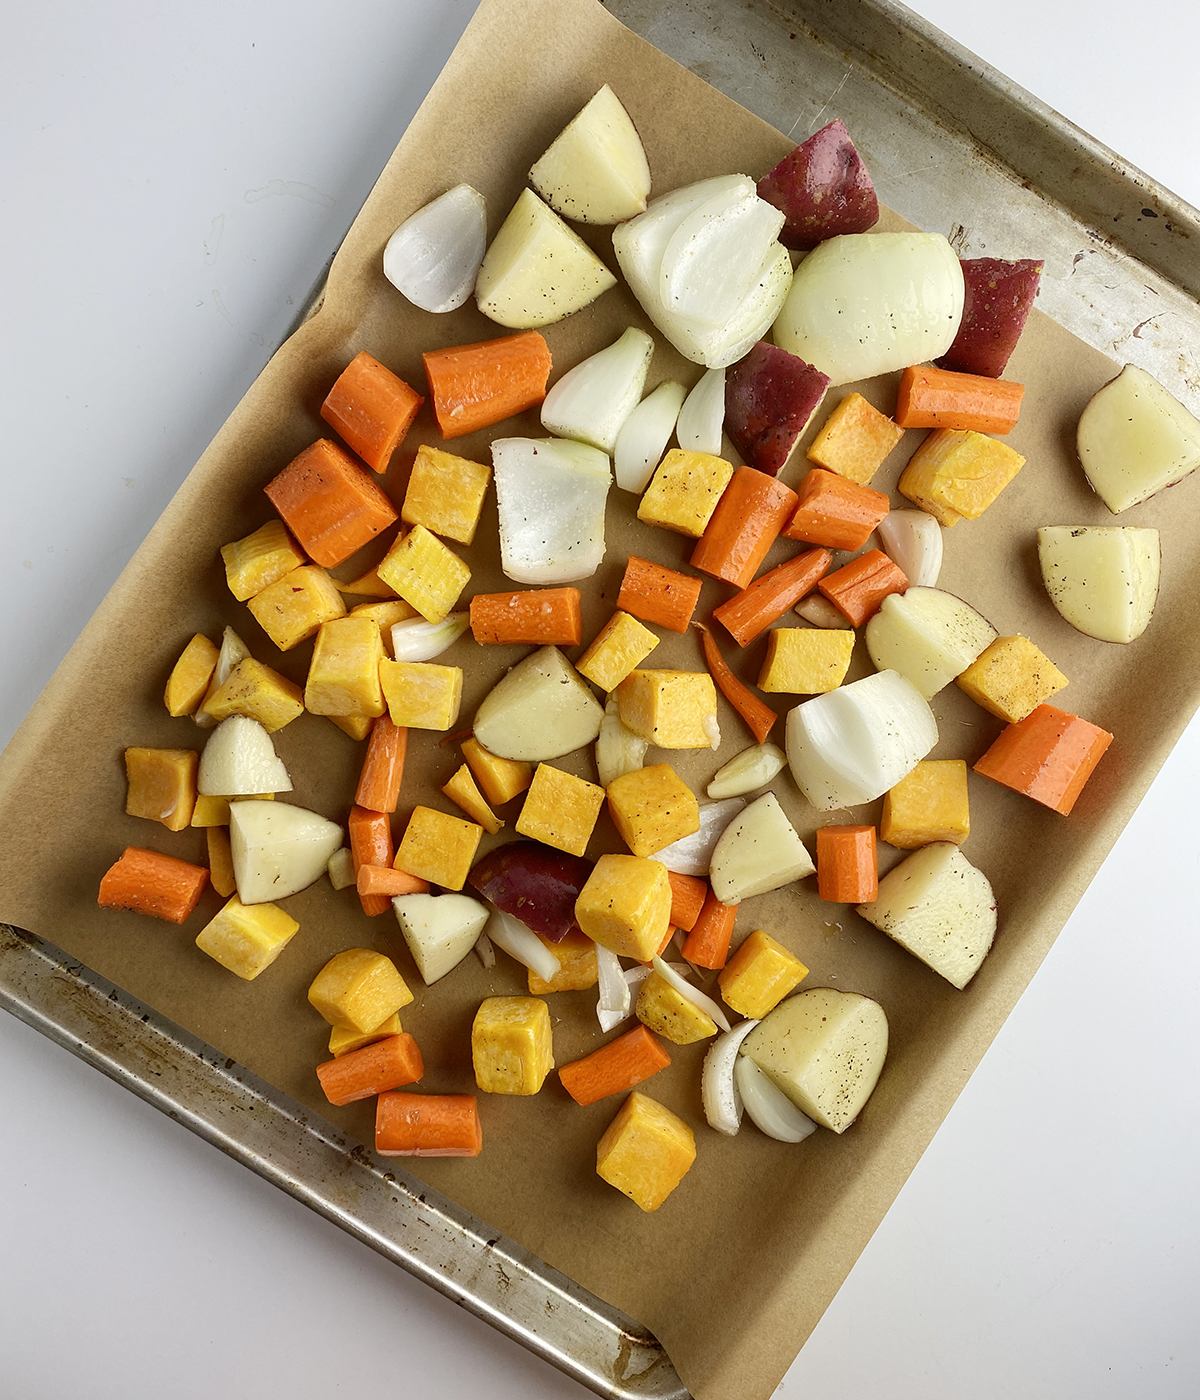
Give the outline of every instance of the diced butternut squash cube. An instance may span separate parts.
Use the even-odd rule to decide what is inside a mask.
[[[998,638],[985,649],[973,664],[957,678],[956,683],[972,699],[993,715],[1010,723],[1018,722],[1068,684],[1066,676],[1027,638],[1018,635]]]
[[[807,458],[822,467],[859,484],[867,484],[905,433],[892,419],[875,408],[860,394],[856,392],[844,397],[833,411],[807,450]]]
[[[379,578],[377,569],[372,568],[349,582],[338,581],[338,589],[343,595],[360,596],[388,600],[396,600],[395,591]]]
[[[619,956],[647,961],[659,952],[668,931],[671,906],[671,888],[666,867],[659,862],[634,856],[607,854],[599,858],[578,897],[575,908],[576,920],[584,933]]]
[[[410,525],[420,525],[434,533],[467,545],[473,542],[491,475],[491,467],[422,444],[413,463],[401,512],[402,521]]]
[[[372,1031],[414,998],[392,961],[384,955],[369,949],[355,948],[336,954],[320,971],[308,990],[308,1000],[330,1025],[357,1032]]]
[[[661,461],[639,504],[637,517],[644,522],[698,539],[704,532],[722,495],[733,476],[734,467],[722,458],[706,453],[673,449]]]
[[[413,811],[393,863],[394,868],[451,890],[462,890],[472,864],[483,832],[482,826],[424,806],[417,806]]]
[[[975,519],[989,507],[1024,464],[1025,458],[1008,445],[979,432],[953,429],[939,429],[930,433],[911,458],[897,485],[900,493],[935,517],[945,527],[953,526],[961,518]]]
[[[700,823],[698,802],[693,792],[676,774],[669,764],[659,763],[627,773],[610,783],[606,792],[610,813],[620,835],[635,856],[649,857],[676,841],[699,830]]]
[[[681,1045],[693,1043],[716,1034],[718,1027],[711,1017],[656,972],[652,972],[642,983],[635,1005],[635,1015],[647,1027],[673,1043]]]
[[[539,763],[515,827],[517,833],[577,856],[583,855],[593,831],[605,798],[604,788],[544,763]]]
[[[715,684],[709,674],[687,671],[646,669],[633,671],[616,689],[620,722],[639,737],[662,748],[675,749],[716,747],[719,741]]]
[[[391,721],[398,727],[448,731],[457,720],[461,701],[463,674],[461,668],[443,666],[433,663],[400,662],[384,659],[379,666],[380,680]]]
[[[966,762],[961,760],[923,760],[897,784],[885,794],[880,827],[880,839],[900,849],[915,849],[934,842],[948,842],[959,844],[966,840],[970,829]]]
[[[533,768],[529,762],[500,758],[488,751],[472,736],[462,743],[462,751],[488,802],[494,805],[503,805],[528,788],[532,782]]]
[[[440,622],[450,613],[471,575],[468,566],[423,525],[416,525],[404,536],[397,538],[378,567],[379,576],[428,621]]]
[[[402,1027],[398,1013],[394,1013],[371,1032],[362,1032],[331,1026],[328,1049],[332,1057],[337,1058],[352,1051],[377,1042],[393,1035],[402,1034]]]
[[[378,624],[371,617],[349,616],[321,624],[314,647],[304,693],[305,708],[311,713],[324,714],[380,716],[385,708],[379,677],[380,663],[383,659],[383,646]]]
[[[209,827],[206,831],[206,835],[210,882],[217,894],[224,898],[228,898],[236,892],[236,881],[233,868],[230,837],[227,827]]]
[[[125,750],[127,786],[126,814],[160,822],[171,831],[180,831],[191,823],[197,792],[196,786],[199,756],[194,750],[132,747]]]
[[[300,927],[299,923],[275,904],[266,903],[244,906],[234,894],[215,917],[201,931],[196,940],[197,947],[243,980],[252,980],[274,962]]]
[[[219,721],[233,714],[243,715],[257,720],[272,734],[304,712],[303,694],[299,687],[277,672],[252,658],[247,658],[236,666],[222,686],[205,703],[203,711]]]
[[[533,996],[487,997],[481,1004],[473,1021],[471,1038],[472,1058],[477,1086],[485,1092],[527,1096],[537,1093],[554,1064],[549,1009],[545,1001]]]
[[[322,623],[345,616],[347,610],[334,581],[323,568],[313,565],[308,565],[294,570],[250,599],[247,606],[264,631],[281,651],[286,651],[316,634]]]
[[[374,722],[373,717],[364,715],[336,716],[326,716],[334,724],[355,741],[361,741],[369,735]]]
[[[805,978],[808,968],[779,942],[761,930],[755,930],[742,943],[717,978],[724,1001],[737,1013],[748,1019],[759,1019],[765,1016]]]
[[[230,819],[230,797],[197,794],[190,826],[198,828],[208,828],[218,826],[228,826]],[[265,793],[240,796],[236,800],[275,800],[275,793]]]
[[[305,557],[281,521],[273,518],[249,536],[221,547],[221,554],[225,567],[227,583],[234,597],[240,602],[246,602],[305,563]]]
[[[197,710],[207,691],[217,664],[219,650],[210,639],[197,633],[188,643],[172,670],[165,689],[164,701],[169,714],[174,717],[192,714]]]
[[[576,669],[589,680],[607,692],[614,690],[658,645],[659,637],[627,612],[617,611],[592,642],[576,664]]]
[[[797,628],[778,628],[768,633],[767,653],[757,683],[761,690],[771,693],[824,694],[840,686],[849,668],[855,643],[855,632],[837,629]]]
[[[546,947],[559,960],[559,971],[547,982],[531,969],[527,972],[530,995],[544,995],[552,992],[586,990],[598,983],[598,970],[595,941],[580,932],[571,930],[557,943],[539,936]]]
[[[696,1157],[694,1134],[684,1121],[658,1102],[635,1090],[629,1096],[597,1145],[597,1172],[604,1180],[627,1196],[646,1213],[657,1210],[685,1176]]]
[[[418,616],[416,610],[402,599],[390,599],[384,601],[360,604],[350,610],[350,617],[369,617],[378,624],[382,635],[384,648],[387,655],[392,656],[391,637],[391,627],[397,623],[412,620]]]
[[[496,834],[504,825],[491,809],[481,794],[468,766],[464,763],[442,788],[442,792],[460,807],[472,821],[476,822],[490,834]]]

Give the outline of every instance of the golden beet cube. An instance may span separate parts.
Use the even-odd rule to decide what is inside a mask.
[[[408,533],[395,541],[378,567],[379,577],[428,621],[440,622],[451,612],[470,576],[470,568],[423,525],[415,525]]]
[[[515,827],[517,833],[577,856],[584,855],[606,796],[604,788],[544,763],[539,763]]]
[[[277,672],[252,658],[247,658],[236,666],[222,686],[204,703],[204,712],[219,721],[233,714],[243,715],[257,720],[272,734],[304,712],[303,693],[299,687]]]
[[[849,668],[855,643],[855,632],[837,629],[800,628],[778,628],[768,633],[767,651],[757,684],[760,689],[768,693],[824,694],[840,686]]]
[[[380,716],[385,708],[379,677],[380,663],[383,659],[383,646],[378,624],[372,618],[347,616],[323,624],[317,634],[304,693],[305,708],[313,714],[324,714]]]
[[[387,601],[361,604],[351,609],[349,617],[367,617],[376,622],[380,630],[384,653],[389,657],[394,656],[390,630],[396,623],[411,620],[418,616],[415,609],[401,599],[392,599]]]
[[[597,1145],[597,1173],[607,1182],[626,1195],[646,1213],[657,1210],[688,1172],[696,1157],[694,1134],[684,1121],[658,1102],[635,1090],[629,1096]]]
[[[595,941],[578,931],[571,931],[556,943],[539,935],[540,940],[559,962],[559,970],[550,981],[545,980],[532,969],[528,969],[528,985],[531,995],[544,995],[552,992],[586,990],[598,984],[598,969]]]
[[[448,731],[457,721],[461,701],[463,674],[461,668],[444,666],[433,663],[399,662],[384,658],[379,665],[379,677],[390,717],[396,727]]]
[[[240,602],[245,602],[305,563],[305,557],[280,519],[272,519],[249,536],[223,546],[220,551],[225,567],[227,583],[234,597]]]
[[[231,846],[228,829],[224,827],[209,827],[206,831],[207,850],[210,882],[218,895],[226,899],[236,892],[236,881],[233,868]]]
[[[935,517],[945,527],[953,526],[962,516],[972,520],[982,514],[1024,465],[1026,459],[1005,443],[973,430],[939,429],[930,433],[911,458],[900,479],[898,489],[900,493]]]
[[[413,811],[393,863],[395,868],[451,890],[462,890],[472,864],[483,832],[482,826],[424,806],[417,806]]]
[[[966,762],[961,760],[923,760],[884,796],[880,833],[882,841],[901,849],[915,849],[933,842],[949,842],[960,845],[967,838],[970,828]]]
[[[402,1033],[401,1021],[397,1013],[393,1014],[371,1032],[360,1032],[335,1026],[331,1028],[328,1047],[330,1055],[335,1058],[393,1035],[398,1035]]]
[[[660,862],[630,855],[606,854],[598,859],[576,901],[575,916],[582,932],[621,957],[647,961],[658,953],[668,930],[672,898],[668,872]]]
[[[496,834],[504,825],[491,809],[480,792],[468,766],[464,763],[441,789],[444,794],[490,834]]]
[[[433,532],[466,545],[473,543],[491,474],[491,467],[422,444],[413,463],[400,517],[406,524],[422,526]]]
[[[723,998],[733,1011],[748,1019],[759,1019],[765,1016],[807,976],[808,968],[779,942],[761,930],[755,930],[745,939],[720,973],[717,980]]]
[[[620,835],[635,856],[649,857],[678,840],[700,830],[699,805],[693,792],[675,773],[669,764],[659,763],[625,774],[609,784],[606,794],[611,816]]]
[[[657,972],[652,972],[642,983],[635,1005],[635,1016],[648,1028],[675,1044],[685,1045],[716,1035],[718,1027],[711,1017]]]
[[[179,831],[191,823],[197,793],[196,786],[199,755],[193,750],[132,747],[125,750],[127,785],[126,814],[160,822],[171,831]]]
[[[462,751],[472,772],[489,803],[501,806],[530,787],[533,774],[532,764],[526,762],[501,758],[488,751],[472,736],[462,743]]]
[[[336,716],[331,715],[326,717],[347,735],[356,741],[361,741],[369,735],[374,722],[371,716],[362,715]]]
[[[249,610],[269,637],[281,651],[287,651],[315,634],[323,623],[344,616],[347,610],[335,582],[324,569],[313,564],[295,569],[251,598],[248,603]]]
[[[620,722],[639,737],[662,748],[674,749],[715,747],[719,741],[715,684],[709,674],[686,671],[645,669],[633,671],[616,689]]]
[[[243,906],[235,894],[222,909],[205,927],[196,938],[196,946],[234,974],[245,980],[253,980],[277,958],[300,927],[298,922],[277,906],[270,903]]]
[[[844,397],[830,415],[805,454],[809,460],[858,484],[867,484],[905,433],[892,419],[875,408],[860,394],[856,392]]]
[[[192,714],[197,710],[207,691],[217,664],[219,650],[211,640],[201,634],[196,634],[187,645],[174,666],[168,679],[164,695],[164,701],[169,714],[174,717]]]
[[[413,1000],[413,996],[391,959],[370,949],[353,948],[335,955],[320,971],[308,990],[308,1000],[330,1025],[357,1032],[374,1031],[389,1017]]]
[[[967,695],[992,714],[1010,723],[1022,721],[1035,709],[1068,684],[1066,676],[1027,638],[1017,635],[998,638],[985,649],[974,663],[957,678],[956,682]]]
[[[613,691],[658,645],[659,637],[627,612],[617,611],[592,642],[576,664],[576,669],[589,680],[607,692]]]
[[[471,1037],[472,1058],[477,1086],[483,1092],[528,1096],[538,1092],[550,1070],[554,1067],[550,1015],[546,1002],[537,997],[515,996],[487,997],[481,1004],[473,1021]]]
[[[369,597],[378,599],[395,600],[396,596],[393,589],[379,578],[377,570],[373,568],[368,570],[354,580],[347,582],[338,581],[338,589],[343,595]]]
[[[640,501],[637,514],[640,520],[697,539],[703,534],[722,495],[733,476],[734,467],[722,458],[706,453],[673,449],[663,458]]]
[[[198,828],[209,828],[217,826],[228,826],[230,819],[230,797],[198,794],[194,806],[190,826]],[[267,793],[241,796],[234,800],[275,800],[275,793]]]

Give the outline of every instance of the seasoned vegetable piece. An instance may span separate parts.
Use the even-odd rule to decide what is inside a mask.
[[[474,866],[470,875],[470,884],[495,908],[519,918],[529,929],[551,941],[560,940],[574,925],[576,902],[593,869],[590,862],[532,841],[514,841],[493,849]]]
[[[692,566],[743,589],[748,586],[798,503],[796,493],[779,481],[744,465],[736,470],[690,559]]]
[[[321,416],[364,462],[377,473],[385,472],[396,449],[402,442],[424,399],[401,379],[367,352],[361,350],[337,379],[321,407]]]
[[[761,930],[755,930],[742,942],[717,979],[724,1001],[738,1014],[748,1019],[762,1019],[809,974],[806,966],[779,942]]]
[[[672,897],[667,870],[660,862],[633,856],[607,854],[600,857],[582,889],[575,904],[575,916],[581,931],[619,956],[644,961],[658,953],[668,929]]]
[[[647,1027],[671,1042],[680,1045],[690,1044],[717,1034],[718,1027],[709,1015],[664,978],[655,970],[642,982],[635,1006],[635,1015]]]
[[[727,370],[725,381],[725,429],[747,464],[773,477],[782,469],[824,395],[829,378],[794,355],[767,342],[758,341],[749,353]]]
[[[355,805],[349,815],[347,826],[356,884],[364,867],[391,868],[395,853],[389,815]],[[363,911],[369,916],[376,916],[387,911],[391,901],[380,893],[360,895]]]
[[[559,215],[590,224],[614,224],[644,211],[651,184],[650,170],[640,138],[624,106],[606,83],[553,141],[529,172],[530,183]]]
[[[457,721],[461,700],[463,674],[461,668],[441,666],[434,663],[399,662],[383,659],[379,667],[379,678],[392,723],[399,728],[450,730]]]
[[[471,575],[469,567],[424,526],[416,525],[405,536],[397,538],[378,567],[379,576],[428,621],[441,622],[452,610]]]
[[[322,623],[345,616],[347,610],[335,583],[323,568],[307,565],[294,570],[250,599],[248,605],[250,611],[264,631],[281,651],[286,651],[316,634]]]
[[[844,550],[858,550],[888,513],[890,502],[885,494],[818,467],[813,467],[799,484],[797,509],[783,532],[786,538]]]
[[[344,1051],[341,1055],[316,1067],[316,1073],[327,1100],[338,1107],[416,1082],[424,1076],[424,1065],[420,1050],[412,1036],[405,1032],[379,1039],[353,1050]]]
[[[700,823],[698,803],[690,788],[677,776],[669,764],[661,762],[622,776],[610,783],[606,793],[610,814],[620,836],[635,856],[649,857],[681,838],[699,830]]]
[[[456,967],[475,945],[491,913],[487,906],[475,899],[459,894],[431,895],[426,891],[405,894],[393,899],[392,904],[402,934],[426,984],[431,985]]]
[[[395,857],[395,868],[451,890],[462,890],[484,830],[478,825],[424,806],[416,806],[411,816]]]
[[[836,119],[807,138],[757,183],[759,196],[781,209],[787,218],[779,237],[786,248],[810,250],[829,237],[866,232],[878,221],[879,207],[872,181],[841,119]]]
[[[142,848],[128,847],[101,880],[97,902],[101,907],[128,910],[157,917],[178,924],[184,923],[198,903],[210,873],[202,867]]]
[[[222,546],[221,553],[225,567],[227,583],[236,600],[245,602],[295,569],[305,564],[305,557],[279,519],[272,519],[247,537]]]
[[[1033,643],[1022,635],[996,638],[979,656],[976,661],[956,678],[956,682],[963,691],[990,713],[1010,723],[1022,720],[1035,708],[1067,685],[1067,679]]]
[[[509,579],[524,584],[555,585],[592,577],[605,553],[605,507],[613,480],[608,455],[584,443],[552,438],[505,438],[494,440],[491,447],[496,484],[502,570]]]
[[[982,433],[1008,434],[1017,423],[1025,390],[1023,385],[986,376],[959,373],[926,365],[907,367],[901,376],[894,419],[901,428],[934,428],[972,430]]]
[[[1040,260],[1007,261],[989,258],[961,260],[964,279],[964,307],[960,327],[951,346],[939,362],[946,369],[998,378],[1002,374],[1022,332],[1036,295],[1044,265]]]
[[[379,716],[384,713],[385,705],[379,679],[379,667],[384,655],[380,629],[372,619],[360,616],[335,619],[321,625],[315,643],[304,693],[305,709],[314,714],[349,714]]]
[[[542,402],[551,368],[551,354],[543,337],[534,330],[515,335],[424,353],[422,357],[438,425],[443,438],[452,439],[500,422]]]
[[[975,519],[989,507],[1024,465],[1025,458],[1007,445],[978,432],[953,429],[937,429],[929,434],[911,458],[897,485],[899,492],[932,515],[945,527],[952,527],[962,518]]]
[[[374,1030],[385,1020],[413,1000],[413,996],[392,961],[384,955],[369,949],[354,948],[340,952],[327,962],[308,989],[307,999],[330,1025],[360,1032]]]
[[[442,1095],[390,1091],[378,1095],[376,1112],[375,1151],[382,1156],[452,1157],[475,1157],[482,1150],[482,1134],[475,1095]]]
[[[705,879],[669,871],[668,876],[671,889],[671,907],[669,919],[671,925],[688,932],[692,930],[700,916],[710,892]]]
[[[735,473],[732,464],[709,453],[672,449],[662,460],[639,504],[637,514],[640,521],[698,539],[702,536],[724,491]]]
[[[235,893],[220,912],[201,931],[196,940],[197,947],[243,980],[252,980],[273,963],[299,929],[299,923],[276,905],[267,903],[244,906]]]
[[[660,1104],[635,1090],[629,1096],[597,1144],[597,1172],[604,1180],[627,1196],[646,1213],[657,1210],[685,1176],[695,1159],[694,1134],[684,1121]]]
[[[489,466],[422,444],[419,448],[411,469],[401,512],[401,520],[410,525],[422,525],[434,533],[466,545],[473,542],[491,475]]]
[[[528,985],[531,996],[563,991],[587,990],[598,983],[598,971],[595,942],[581,932],[569,932],[557,942],[542,938],[544,944],[559,962],[559,970],[551,980],[545,980],[532,969],[528,969]]]
[[[607,692],[613,691],[658,645],[659,639],[656,634],[644,626],[628,613],[618,610],[597,635],[577,663],[578,672]]]
[[[302,452],[265,487],[266,494],[306,553],[321,567],[332,568],[343,562],[398,519],[391,501],[370,475],[332,442],[321,439]]]
[[[337,1057],[390,1036],[401,1034],[402,1028],[398,1013],[394,1013],[372,1032],[360,1032],[331,1026],[328,1047],[331,1056]]]
[[[216,893],[226,899],[236,892],[236,881],[234,873],[230,837],[227,828],[214,826],[206,829],[206,838],[209,867],[209,878]]]
[[[679,633],[687,631],[701,592],[702,580],[630,554],[627,561],[617,601],[618,608],[640,619]]]
[[[790,608],[811,591],[833,562],[829,550],[819,548],[806,551],[756,579],[751,585],[715,609],[712,616],[723,625],[739,646],[747,646]]]
[[[516,644],[569,646],[579,644],[582,636],[579,589],[574,588],[545,588],[490,594],[476,594],[470,601],[470,624],[474,640],[481,644]]]
[[[1044,703],[1018,723],[1008,725],[974,766],[974,770],[1064,815],[1069,814],[1090,776],[1113,740],[1113,735],[1090,722]]]
[[[690,929],[682,950],[684,958],[695,965],[714,970],[724,968],[739,906],[737,903],[723,904],[712,890],[708,889],[705,893],[703,904]]]
[[[922,760],[884,795],[880,832],[881,840],[901,849],[915,849],[934,842],[962,844],[970,832],[967,768],[964,760]]]
[[[559,1069],[559,1078],[564,1087],[578,1105],[585,1106],[616,1093],[625,1091],[644,1081],[671,1063],[669,1055],[654,1036],[642,1025],[624,1034],[590,1054]]]
[[[489,803],[500,806],[511,800],[531,784],[533,769],[530,763],[501,758],[487,751],[477,739],[473,737],[463,741],[462,752]]]
[[[472,1058],[477,1086],[485,1092],[527,1096],[538,1093],[548,1073],[554,1066],[549,1008],[545,1000],[530,996],[487,997],[480,1005],[472,1024],[471,1041]]]
[[[879,670],[893,670],[908,679],[927,701],[969,667],[996,638],[996,630],[974,609],[955,596],[939,589],[911,586],[902,594],[889,594],[866,626],[865,639],[870,657]]]
[[[219,649],[205,636],[196,633],[191,639],[175,664],[168,679],[164,695],[164,702],[169,714],[174,717],[192,714],[205,698],[217,664]]]
[[[231,804],[230,817],[231,849],[239,899],[246,905],[284,898],[307,887],[325,873],[329,857],[343,844],[343,828],[312,811],[282,802],[244,799]]]
[[[191,823],[197,792],[198,755],[194,750],[132,747],[126,749],[124,756],[127,780],[126,814],[159,822],[172,831],[180,831]]]
[[[395,725],[387,714],[378,717],[373,725],[355,796],[355,804],[372,811],[390,813],[396,810],[402,780],[407,749],[407,729]]]
[[[889,594],[904,592],[909,582],[895,563],[878,549],[872,549],[852,560],[847,564],[822,578],[818,584],[819,591],[848,618],[854,627],[859,627],[875,614]]]
[[[616,689],[621,722],[636,735],[662,748],[674,749],[715,747],[719,740],[715,686],[711,676],[697,672],[639,669],[632,672]]]
[[[479,790],[468,766],[464,763],[447,783],[442,786],[441,791],[463,810],[472,821],[476,822],[490,834],[496,834],[504,825],[487,804]]]
[[[1106,642],[1127,643],[1137,639],[1149,624],[1157,600],[1161,561],[1159,531],[1145,527],[1043,527],[1038,530],[1038,555],[1043,578],[1050,600],[1063,617],[1080,632]]]
[[[809,460],[858,484],[866,485],[903,436],[904,430],[868,402],[861,394],[854,392],[842,398],[812,441],[806,453]]]
[[[875,827],[858,825],[821,827],[817,832],[818,897],[824,901],[848,903],[868,902],[874,899],[878,890],[878,875]]]
[[[726,699],[734,708],[759,743],[763,743],[779,716],[735,676],[725,660],[710,630],[698,624],[701,628],[702,642],[706,663],[710,673]]]
[[[518,833],[573,855],[582,856],[592,835],[605,795],[603,788],[544,763],[538,763],[515,829]]]
[[[778,628],[768,633],[768,648],[757,683],[760,690],[770,693],[822,694],[834,689],[843,682],[851,661],[855,639],[854,632],[808,628]]]
[[[787,817],[774,793],[767,792],[747,806],[723,831],[713,852],[710,867],[710,883],[717,898],[726,904],[733,904],[757,894],[765,893],[815,873],[815,867],[810,855]]]

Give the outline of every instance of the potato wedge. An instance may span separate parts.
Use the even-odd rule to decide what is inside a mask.
[[[507,759],[537,762],[557,758],[597,739],[605,712],[588,686],[556,647],[544,647],[524,659],[496,684],[477,708],[474,727],[475,736],[489,753]]]
[[[723,904],[733,904],[757,894],[765,893],[812,874],[816,868],[808,852],[773,793],[768,792],[745,808],[726,828],[718,840],[711,857],[709,875],[714,894]]]
[[[1139,637],[1148,625],[1157,599],[1161,555],[1158,531],[1144,527],[1044,527],[1038,530],[1038,551],[1043,580],[1052,603],[1069,623],[1084,634],[1106,642],[1127,643]]]
[[[867,624],[865,634],[869,655],[879,670],[894,670],[910,681],[927,701],[974,663],[983,650],[997,638],[996,630],[973,608],[950,593],[935,588],[911,587],[903,594],[890,594]]]

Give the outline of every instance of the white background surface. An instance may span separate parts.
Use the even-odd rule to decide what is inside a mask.
[[[473,11],[471,0],[350,0],[334,7],[311,0],[212,0],[204,6],[49,1],[6,14],[4,53],[3,375],[0,742],[6,740],[178,484],[280,339]],[[1162,1400],[1200,1394],[1200,1135],[1198,1131],[1200,920],[1196,913],[1200,725],[1193,725],[784,1383],[781,1394],[914,1399]],[[582,1390],[11,1018],[0,1019],[0,1395],[18,1400],[384,1395],[571,1397]],[[1192,64],[1200,45],[1200,10],[1189,0],[1078,4],[1016,0],[921,0],[919,11],[1195,204],[1200,204],[1200,107]]]

